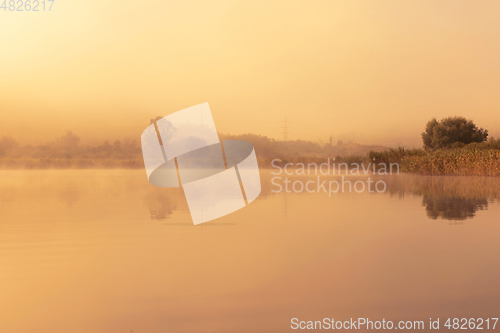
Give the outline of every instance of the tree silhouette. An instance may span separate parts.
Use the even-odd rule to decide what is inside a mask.
[[[472,121],[462,117],[449,117],[438,121],[434,118],[427,123],[425,131],[422,134],[423,143],[425,149],[433,149],[459,147],[468,144],[476,142],[478,143],[486,141],[488,136],[488,131],[477,127]]]

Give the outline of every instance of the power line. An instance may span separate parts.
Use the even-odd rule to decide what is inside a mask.
[[[285,120],[283,121],[284,125],[285,126],[279,127],[283,129],[282,135],[283,133],[283,139],[284,141],[288,141],[288,124],[287,115],[285,115]]]

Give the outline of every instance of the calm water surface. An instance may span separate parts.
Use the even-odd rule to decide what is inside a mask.
[[[380,177],[388,186],[385,194],[339,193],[330,197],[325,193],[273,193],[268,170],[262,172],[263,192],[257,201],[239,211],[209,223],[193,226],[181,189],[155,188],[148,183],[144,171],[67,170],[63,171],[0,171],[0,332],[75,333],[84,332],[289,332],[291,319],[313,320],[367,317],[373,320],[425,320],[440,317],[500,317],[500,181],[495,178],[397,176]]]

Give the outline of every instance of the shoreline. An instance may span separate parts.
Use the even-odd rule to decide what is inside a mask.
[[[320,155],[297,156],[289,157],[279,156],[275,158],[257,158],[259,168],[273,170],[283,169],[287,164],[289,170],[303,168],[307,172],[309,166],[313,165],[312,169],[322,166],[326,168],[325,164],[336,169],[349,170],[358,169],[361,174],[367,169],[371,171],[374,165],[377,174],[387,174],[380,170],[390,170],[397,165],[397,173],[418,175],[465,176],[479,176],[496,177],[500,176],[500,149],[469,147],[428,151],[421,149],[406,150],[402,148],[380,152],[372,151],[365,155],[334,156]],[[98,158],[60,157],[0,157],[0,170],[42,170],[49,169],[62,170],[107,169],[144,169],[144,164],[142,158],[129,156],[133,158]]]

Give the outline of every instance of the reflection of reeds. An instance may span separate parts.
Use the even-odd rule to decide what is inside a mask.
[[[495,200],[500,199],[500,179],[489,177],[470,177],[448,176],[440,176],[436,177],[428,176],[398,175],[400,176],[374,176],[375,181],[382,180],[387,184],[387,193],[391,195],[397,195],[402,196],[409,194],[424,196],[457,197],[476,199],[485,198]]]

